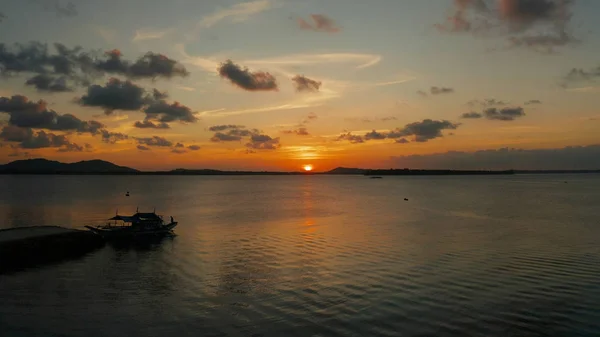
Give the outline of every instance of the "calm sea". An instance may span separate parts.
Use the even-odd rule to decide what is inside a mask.
[[[117,211],[121,214],[152,210],[178,221],[177,236],[155,243],[131,247],[108,246],[75,260],[0,276],[0,336],[13,336],[353,336],[600,336],[600,175],[584,175],[526,175],[482,177],[386,177],[377,181],[362,176],[204,177],[0,176],[0,228],[40,225],[58,225],[79,228],[87,224],[102,223]]]

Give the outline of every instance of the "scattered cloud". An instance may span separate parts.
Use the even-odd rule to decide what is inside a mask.
[[[484,114],[487,119],[491,120],[508,121],[512,121],[520,117],[526,116],[525,115],[524,109],[520,107],[512,107],[508,108],[504,108],[500,109],[494,108],[489,108],[484,110]]]
[[[151,136],[153,137],[141,138],[136,138],[136,141],[140,144],[141,144],[149,146],[162,147],[169,147],[173,146],[173,143],[162,137],[156,136]]]
[[[478,119],[483,117],[483,114],[476,112],[466,112],[468,113],[463,113],[461,116],[461,118],[466,119]]]
[[[194,123],[199,119],[194,115],[198,112],[193,112],[190,108],[177,102],[169,104],[164,100],[160,100],[153,102],[144,110],[147,120],[154,120],[163,123],[167,123],[177,121],[188,123]]]
[[[364,143],[364,141],[363,137],[359,135],[355,135],[350,132],[348,132],[342,134],[336,138],[337,141],[341,141],[343,140],[348,141],[353,144]]]
[[[499,100],[492,98],[487,98],[489,99],[477,100],[472,100],[468,102],[467,103],[468,106],[473,107],[479,106],[483,107],[504,106],[508,104],[505,101]]]
[[[78,13],[76,5],[69,1],[53,0],[30,0],[33,2],[37,3],[43,7],[47,11],[56,13],[57,16],[62,17],[73,17],[78,15]]]
[[[66,152],[83,151],[83,147],[69,141],[65,135],[58,135],[51,133],[47,133],[44,131],[34,131],[30,128],[23,128],[12,125],[4,126],[0,134],[0,139],[9,142],[19,142],[18,147],[25,149],[54,148],[59,148],[59,151]]]
[[[100,107],[104,109],[107,116],[116,110],[125,110],[134,111],[139,110],[144,106],[149,103],[149,99],[144,89],[127,80],[123,81],[117,78],[111,78],[105,86],[97,85],[88,86],[87,93],[79,99],[79,103],[84,106]]]
[[[149,120],[146,120],[142,121],[136,121],[133,126],[136,128],[147,129],[167,129],[171,127],[166,123],[164,122],[155,123]]]
[[[161,54],[149,52],[133,62],[124,59],[120,51],[116,49],[102,54],[95,52],[86,52],[80,46],[70,49],[63,44],[55,43],[52,50],[45,44],[38,42],[33,42],[26,44],[20,44],[8,45],[0,42],[0,73],[4,75],[27,73],[40,75],[43,77],[34,77],[29,79],[29,85],[33,85],[40,90],[46,90],[52,88],[70,87],[74,85],[89,86],[92,80],[105,75],[119,75],[134,79],[148,78],[146,79],[181,77],[189,76],[189,73],[182,64]]]
[[[105,114],[110,115],[116,110],[137,111],[142,109],[146,115],[145,121],[136,123],[134,127],[143,128],[168,128],[169,126],[165,124],[176,121],[187,123],[194,123],[199,119],[194,115],[198,114],[188,107],[177,102],[172,103],[168,103],[164,98],[168,97],[167,93],[159,91],[155,89],[150,93],[128,80],[124,81],[112,77],[105,86],[97,85],[93,85],[88,88],[87,93],[76,101],[83,106],[101,107],[105,110]]]
[[[197,145],[189,145],[187,148],[192,151],[197,151],[201,149],[201,147]]]
[[[432,86],[429,90],[429,94],[433,95],[437,95],[454,93],[455,91],[453,88]],[[428,96],[428,93],[422,90],[417,90],[417,94],[421,96],[426,97]]]
[[[252,16],[268,10],[273,7],[273,3],[268,0],[259,0],[255,1],[250,1],[236,4],[228,8],[218,10],[213,13],[202,18],[198,26],[208,28],[226,19],[228,19],[235,23],[245,21]]]
[[[397,128],[388,133],[386,137],[394,139],[410,136],[414,136],[414,142],[426,142],[433,139],[443,137],[442,130],[450,130],[457,129],[460,124],[456,124],[446,120],[437,120],[425,119],[421,121],[407,124],[402,128]]]
[[[434,25],[437,29],[444,32],[463,33],[468,33],[492,37],[503,36],[507,37],[510,48],[525,47],[537,51],[547,53],[553,52],[555,48],[578,42],[569,32],[569,25],[572,15],[572,6],[575,1],[571,0],[496,0],[497,7],[488,6],[483,0],[454,0],[454,13],[448,17],[446,23]]]
[[[260,134],[252,134],[249,141],[246,145],[247,148],[251,150],[276,150],[281,146],[279,141],[279,137],[273,138],[264,134]]]
[[[473,152],[458,152],[454,151],[434,154],[401,156],[391,157],[391,164],[397,167],[428,169],[437,169],[442,168],[460,170],[488,170],[493,169],[498,170],[519,169],[523,170],[572,169],[597,169],[600,165],[600,145],[590,145],[588,146],[570,146],[562,148],[534,149],[505,148],[484,150]]]
[[[364,137],[365,140],[380,140],[385,139],[387,138],[387,134],[379,132],[375,131],[377,130],[372,130],[372,131],[365,134]]]
[[[526,115],[522,107],[508,107],[499,109],[495,107],[490,107],[485,109],[481,113],[477,112],[469,112],[461,114],[461,118],[466,119],[479,119],[484,117],[489,120],[506,121],[512,121],[518,118],[522,117]],[[540,103],[528,103],[531,104],[540,104],[541,102],[537,101]]]
[[[339,32],[341,30],[335,23],[332,19],[325,15],[321,14],[311,14],[310,17],[310,22],[301,18],[297,18],[297,23],[300,28],[304,30],[310,30],[318,32],[335,33]]]
[[[129,138],[128,135],[122,133],[114,132],[110,132],[107,130],[101,130],[100,133],[101,133],[102,141],[106,143],[113,144],[123,140],[127,140]]]
[[[68,86],[66,76],[54,77],[49,75],[43,74],[39,74],[27,80],[25,84],[30,86],[34,86],[38,91],[43,92],[70,92],[74,89]]]
[[[533,99],[535,100],[530,100],[525,102],[524,105],[532,105],[537,104],[541,104],[543,103],[539,100]]]
[[[137,149],[141,151],[150,151],[151,149],[149,147],[141,145],[137,145]]]
[[[25,96],[19,95],[15,95],[10,97],[0,97],[0,113],[7,113],[10,117],[8,123],[13,126],[24,128],[45,129],[55,131],[60,131],[96,134],[106,127],[98,121],[83,121],[71,114],[60,114],[53,110],[49,109],[46,102],[42,100],[35,102],[30,100]]]
[[[209,128],[210,131],[216,131],[210,140],[213,142],[231,142],[240,141],[244,138],[248,137],[248,142],[246,143],[247,153],[251,153],[256,152],[253,150],[273,150],[280,147],[280,138],[273,138],[263,133],[257,129],[247,129],[243,126],[239,125],[216,125]]]
[[[268,72],[256,71],[258,72],[253,72],[234,63],[230,60],[225,61],[227,62],[222,63],[218,69],[219,75],[224,78],[229,79],[231,83],[247,91],[278,91],[278,86],[276,78]]]
[[[301,136],[306,136],[310,135],[306,127],[300,127],[296,129],[286,130],[281,131],[282,133],[287,134],[293,134]]]
[[[600,78],[600,66],[598,66],[585,71],[583,68],[572,68],[570,72],[565,76],[565,82],[593,82],[596,78]]]
[[[318,92],[320,87],[322,83],[319,81],[313,80],[309,78],[302,75],[296,75],[296,76],[292,78],[292,80],[295,86],[297,92]]]
[[[433,95],[446,94],[450,93],[454,93],[454,89],[453,88],[443,87],[432,86],[430,89],[430,93]]]

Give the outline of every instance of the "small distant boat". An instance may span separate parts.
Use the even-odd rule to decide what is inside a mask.
[[[370,179],[382,179],[382,177],[380,176],[371,176]]]
[[[164,236],[172,233],[172,230],[176,227],[178,223],[174,221],[171,215],[169,224],[164,221],[162,216],[158,215],[154,212],[150,213],[142,213],[138,212],[131,216],[116,215],[108,220],[114,222],[101,226],[84,226],[91,231],[101,236],[106,239],[130,239],[148,237]]]
[[[126,196],[130,196],[129,191],[127,191],[126,194]]]

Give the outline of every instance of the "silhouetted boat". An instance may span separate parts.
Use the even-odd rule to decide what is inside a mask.
[[[374,176],[370,177],[370,179],[382,179],[382,177],[378,176]]]
[[[88,229],[106,239],[128,239],[148,237],[164,236],[172,233],[172,230],[176,227],[178,223],[174,221],[171,215],[169,224],[165,222],[162,217],[154,212],[150,213],[142,213],[138,212],[131,216],[116,215],[108,220],[115,223],[108,222],[107,225],[99,226],[84,226]]]

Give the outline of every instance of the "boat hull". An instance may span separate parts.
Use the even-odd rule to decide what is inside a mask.
[[[168,224],[160,226],[159,228],[149,229],[138,229],[130,226],[124,227],[111,227],[107,228],[100,227],[84,226],[94,233],[101,236],[106,239],[132,239],[150,237],[156,237],[165,236],[171,234],[173,229],[177,226],[177,222],[173,222]]]

